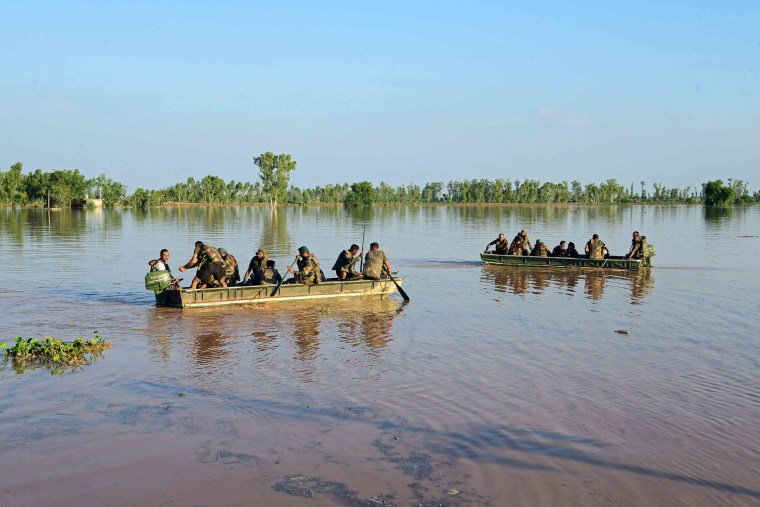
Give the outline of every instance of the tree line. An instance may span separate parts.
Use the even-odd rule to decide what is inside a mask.
[[[290,173],[296,169],[296,163],[290,155],[266,152],[252,160],[259,171],[257,181],[227,181],[211,174],[198,180],[192,177],[166,188],[156,189],[137,188],[130,196],[125,185],[109,178],[104,174],[88,179],[78,169],[43,171],[39,169],[24,175],[22,163],[13,164],[7,172],[0,169],[0,205],[70,207],[89,198],[101,198],[105,207],[154,207],[172,203],[187,204],[299,204],[342,204],[350,206],[363,206],[377,204],[424,204],[433,203],[472,204],[485,203],[544,204],[565,203],[594,204],[655,203],[659,204],[698,203],[715,206],[760,202],[760,191],[750,192],[744,180],[732,179],[706,182],[701,187],[669,188],[659,182],[649,185],[644,181],[626,186],[614,179],[584,185],[576,180],[557,183],[528,179],[468,179],[447,182],[429,182],[422,186],[415,184],[392,186],[384,182],[377,184],[366,181],[302,188],[290,184]]]

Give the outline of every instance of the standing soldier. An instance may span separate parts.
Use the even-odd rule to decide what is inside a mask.
[[[360,276],[355,271],[355,265],[361,258],[364,252],[359,252],[359,246],[353,243],[350,248],[341,252],[332,268],[336,273],[340,280],[345,280],[348,278],[352,278]]]
[[[382,278],[386,278],[386,273],[391,273],[392,271],[387,258],[382,250],[379,250],[379,245],[376,241],[370,244],[370,251],[366,253],[363,273],[364,279],[378,280]]]
[[[182,272],[197,266],[198,270],[191,284],[191,289],[196,289],[199,284],[206,285],[210,283],[212,277],[219,281],[223,287],[227,287],[224,272],[225,262],[216,248],[206,245],[201,241],[196,241],[193,255],[190,261],[178,269]]]
[[[496,239],[487,244],[486,248],[484,253],[488,253],[488,249],[491,245],[495,245],[495,249],[494,253],[498,255],[507,255],[509,248],[509,244],[506,239],[505,234],[502,232],[500,232],[497,239]]]
[[[587,242],[585,249],[586,256],[590,259],[595,259],[600,260],[604,258],[605,254],[604,252],[606,248],[604,242],[600,240],[598,234],[593,234],[592,239]]]
[[[295,283],[299,283],[309,285],[318,284],[320,281],[320,274],[321,270],[318,261],[315,256],[310,253],[308,247],[303,246],[298,249],[299,257],[297,261],[298,271],[294,271],[292,267],[288,266],[288,271],[294,274]]]

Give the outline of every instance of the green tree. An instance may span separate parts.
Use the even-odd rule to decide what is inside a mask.
[[[715,180],[703,184],[703,192],[706,206],[726,207],[731,205],[735,196],[735,190],[729,186],[724,186],[722,180]]]
[[[80,173],[78,169],[72,170],[53,170],[50,176],[51,196],[54,203],[61,207],[71,207],[73,201],[84,199],[89,185],[85,177]]]
[[[343,202],[347,206],[371,206],[375,201],[375,196],[376,194],[375,189],[371,182],[366,181],[351,184],[350,190],[346,195]]]
[[[263,192],[267,195],[272,206],[276,206],[278,202],[284,202],[286,199],[291,172],[296,169],[296,161],[292,160],[291,156],[287,154],[274,155],[272,152],[266,152],[254,158],[254,163],[259,169],[259,176],[262,184]]]

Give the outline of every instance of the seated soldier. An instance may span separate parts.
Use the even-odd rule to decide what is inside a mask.
[[[553,249],[552,254],[553,257],[567,257],[567,252],[566,243],[563,239],[563,241]]]
[[[524,255],[524,249],[523,251],[522,240],[514,239],[511,244],[508,251],[508,255],[520,256]]]
[[[303,246],[298,249],[299,255],[297,261],[298,271],[293,270],[293,268],[289,266],[288,271],[294,274],[294,283],[299,283],[309,285],[318,284],[321,280],[321,270],[318,261],[314,255],[310,253],[308,247]]]
[[[347,280],[345,279],[361,276],[355,272],[355,265],[361,258],[364,252],[359,252],[359,246],[353,243],[350,248],[341,252],[336,260],[332,269],[336,272],[337,276],[340,280]]]
[[[387,274],[392,272],[391,267],[387,258],[382,250],[379,250],[379,245],[376,241],[370,244],[370,251],[366,253],[364,268],[362,273],[365,279],[376,280],[383,278],[387,278]]]
[[[593,234],[592,238],[587,243],[585,247],[585,252],[588,258],[598,260],[605,258],[605,251],[606,247],[603,241],[599,238],[598,234]],[[608,251],[606,255],[609,255]]]
[[[630,251],[626,256],[626,259],[641,259],[649,256],[649,251],[645,235],[641,237],[638,231],[634,231],[633,234]]]
[[[571,241],[568,245],[568,248],[566,252],[566,256],[572,258],[577,258],[579,257],[579,253],[576,248],[574,243]]]
[[[232,255],[227,252],[225,248],[219,248],[218,250],[221,256],[225,261],[225,279],[227,286],[233,286],[237,284],[240,280],[239,270],[239,266],[236,260]]]
[[[281,282],[282,278],[277,269],[275,269],[275,260],[266,260],[266,267],[257,271],[253,278],[253,285],[261,285],[268,284],[275,285]]]
[[[532,251],[530,255],[533,256],[549,257],[550,256],[548,248],[540,239],[537,239],[535,246]]]
[[[267,255],[265,251],[260,248],[252,258],[246,271],[243,278],[243,285],[251,285],[253,276],[259,269],[263,269],[266,264]]]
[[[484,253],[488,253],[488,249],[491,245],[495,245],[494,253],[498,255],[507,255],[509,248],[509,244],[503,232],[501,232],[496,239],[487,244],[486,248]]]

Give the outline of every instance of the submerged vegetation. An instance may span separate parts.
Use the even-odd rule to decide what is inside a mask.
[[[600,183],[583,184],[579,181],[545,182],[529,179],[469,179],[447,182],[428,182],[422,186],[415,184],[392,186],[384,182],[376,185],[368,181],[330,184],[311,188],[300,188],[290,184],[290,173],[296,169],[296,162],[287,154],[276,155],[269,151],[252,159],[258,170],[258,182],[226,181],[217,176],[209,175],[197,180],[192,177],[166,188],[158,189],[138,188],[129,196],[125,185],[114,181],[102,174],[89,180],[76,169],[44,172],[40,169],[28,174],[22,174],[22,165],[19,161],[7,171],[0,170],[0,204],[27,206],[42,205],[69,207],[74,203],[83,203],[87,197],[100,197],[104,207],[117,206],[143,208],[172,204],[298,204],[343,204],[349,206],[363,206],[375,204],[401,204],[408,205],[434,203],[467,204],[509,203],[520,204],[618,204],[633,203],[682,204],[703,203],[710,206],[723,206],[760,202],[760,191],[750,192],[744,180],[728,179],[727,186],[720,180],[703,183],[702,187],[670,188],[657,182],[650,186],[644,181],[626,186],[613,179]]]
[[[5,342],[0,343],[0,348],[5,362],[11,361],[17,372],[21,373],[27,369],[42,366],[49,368],[55,374],[63,373],[68,367],[73,369],[96,360],[104,350],[111,348],[112,344],[106,341],[95,331],[92,338],[86,340],[80,337],[71,342],[65,342],[59,339],[50,337],[43,337],[42,339],[17,337],[14,344],[9,348]]]

